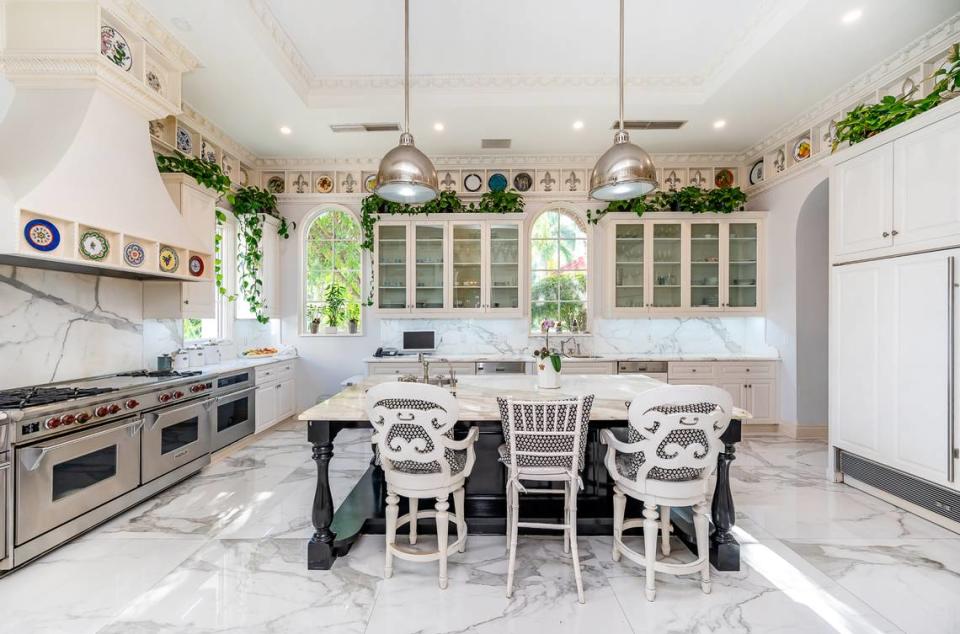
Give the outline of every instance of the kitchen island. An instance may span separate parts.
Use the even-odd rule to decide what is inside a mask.
[[[461,377],[454,391],[461,409],[458,431],[462,436],[471,424],[481,429],[476,446],[477,460],[466,486],[466,518],[471,534],[505,534],[505,472],[498,460],[497,448],[503,441],[497,396],[534,400],[594,394],[583,475],[583,487],[578,502],[578,534],[583,535],[612,535],[612,482],[603,463],[606,447],[599,442],[600,428],[626,428],[628,404],[637,394],[666,384],[642,375],[563,375],[560,389],[538,390],[534,375],[491,375]],[[329,569],[338,557],[345,556],[359,535],[384,533],[386,484],[381,469],[373,462],[338,509],[333,508],[328,469],[338,431],[347,428],[371,427],[365,411],[365,393],[371,385],[397,379],[391,376],[372,376],[303,412],[298,419],[308,421],[307,433],[317,467],[317,484],[313,503],[312,521],[315,531],[308,545],[308,569]],[[750,414],[735,408],[734,417],[722,438],[725,447],[719,456],[711,524],[711,563],[719,570],[739,570],[739,545],[731,533],[734,522],[734,506],[729,484],[729,466],[734,458],[735,444],[740,441],[741,420]],[[524,519],[556,520],[563,509],[557,506],[555,496],[532,493],[523,508]],[[695,552],[694,530],[689,509],[673,509],[672,516],[677,535]],[[628,516],[639,515],[640,509],[628,503]]]

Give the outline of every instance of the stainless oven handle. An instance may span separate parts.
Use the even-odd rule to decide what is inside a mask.
[[[215,399],[208,399],[201,402],[192,402],[185,406],[174,409],[161,409],[146,413],[145,416],[149,420],[148,429],[153,432],[160,418],[186,411],[201,406],[209,412],[209,411]]]
[[[250,394],[256,391],[257,387],[251,387],[221,396],[216,399],[216,403],[218,406],[222,404],[231,402],[245,398]]]
[[[102,436],[129,427],[128,433],[132,436],[139,432],[143,425],[144,420],[139,418],[124,425],[113,427],[54,444],[43,446],[34,446],[23,448],[17,451],[23,465],[28,471],[34,471],[39,468],[45,456],[53,449],[61,449],[68,446]]]

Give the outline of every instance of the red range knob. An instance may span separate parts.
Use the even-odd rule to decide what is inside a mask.
[[[130,399],[125,402],[125,407],[128,409],[133,409],[139,406],[140,403],[136,400],[134,399]]]
[[[57,427],[61,424],[60,418],[56,417],[51,417],[45,421],[44,425],[46,429],[53,429]]]
[[[84,413],[79,413],[76,417],[76,422],[79,423],[85,423],[90,420],[91,417],[89,413],[83,412]]]
[[[173,397],[177,399],[182,398],[184,395],[185,394],[181,391],[178,390],[173,393]]]
[[[64,415],[61,419],[61,424],[68,425],[74,423],[76,419],[76,416],[72,414]]]
[[[109,412],[108,406],[99,406],[94,410],[94,415],[98,417],[102,417],[106,416]]]
[[[194,393],[197,393],[202,391],[205,389],[203,385],[193,385],[195,386],[191,386],[190,391]]]
[[[158,400],[163,403],[167,402],[168,401],[172,398],[170,394],[168,393],[163,393],[159,395]]]
[[[109,407],[109,411],[111,414],[115,414],[122,410],[121,409],[120,405],[116,404],[111,404]]]

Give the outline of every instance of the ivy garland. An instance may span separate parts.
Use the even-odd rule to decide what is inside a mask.
[[[649,211],[682,211],[694,213],[722,213],[727,214],[742,209],[747,200],[746,194],[738,187],[717,188],[709,190],[694,186],[688,186],[679,190],[659,191],[628,200],[610,202],[605,208],[586,211],[588,222],[595,225],[609,212],[634,212],[638,217]]]
[[[175,156],[156,155],[156,163],[161,173],[182,173],[192,177],[200,184],[216,192],[230,203],[238,224],[238,288],[259,323],[267,323],[269,319],[265,312],[262,281],[259,276],[263,263],[263,252],[261,246],[265,215],[271,215],[279,220],[278,233],[282,238],[289,238],[290,232],[296,225],[282,216],[277,209],[277,200],[274,194],[258,187],[241,187],[234,191],[230,180],[216,164],[176,152]],[[223,260],[218,256],[214,261],[215,283],[219,294],[226,295],[228,291],[224,284]],[[216,220],[218,226],[224,225],[227,216],[217,209]],[[214,237],[218,253],[222,238],[219,233]],[[228,299],[232,301],[237,297],[231,294]]]

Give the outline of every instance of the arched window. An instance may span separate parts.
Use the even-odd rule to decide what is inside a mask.
[[[338,334],[351,332],[351,319],[356,320],[353,332],[359,332],[361,310],[362,284],[361,230],[358,222],[350,212],[340,208],[329,208],[321,211],[309,224],[305,233],[304,258],[304,296],[302,317],[303,333],[326,333],[328,326],[336,326]],[[328,302],[331,288],[336,286],[341,289],[344,299],[342,311],[331,311]]]
[[[561,209],[551,208],[542,212],[532,225],[530,250],[531,272],[531,329],[539,332],[543,320],[560,321],[565,330],[571,328],[575,319],[581,331],[587,329],[587,234],[580,222],[571,214]]]

